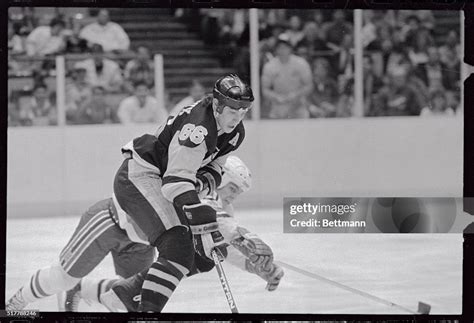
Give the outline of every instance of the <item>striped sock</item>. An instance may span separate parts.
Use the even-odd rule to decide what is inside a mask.
[[[40,299],[51,295],[51,294],[46,293],[40,283],[40,275],[44,270],[39,269],[33,276],[32,274],[32,276],[28,283],[23,286],[22,291],[22,295],[24,299],[27,303],[30,303]]]
[[[111,285],[118,279],[97,279],[83,278],[81,282],[81,297],[85,300],[89,302],[100,302],[99,296],[104,293],[108,291],[111,287]]]
[[[43,268],[37,271],[23,287],[22,292],[23,299],[29,303],[48,296],[53,295],[62,291],[66,291],[74,287],[80,280],[80,278],[73,277],[68,274],[57,264],[56,264],[49,267]]]
[[[139,307],[139,311],[146,312],[161,312],[182,278],[188,271],[185,267],[181,265],[163,258],[159,258],[156,262],[152,264],[147,274],[142,287],[141,298],[141,302]]]

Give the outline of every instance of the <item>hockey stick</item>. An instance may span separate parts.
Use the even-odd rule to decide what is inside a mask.
[[[368,293],[345,285],[318,275],[299,268],[280,261],[277,261],[278,264],[293,271],[301,274],[305,276],[319,280],[340,288],[370,299],[382,304],[402,310],[408,312],[412,314],[429,314],[431,307],[430,305],[422,302],[418,302],[418,310],[414,311],[392,302],[386,300]]]
[[[217,254],[216,248],[215,250],[214,248],[211,252],[212,257],[215,264],[216,268],[219,278],[221,284],[224,292],[226,296],[226,299],[230,308],[232,313],[238,313],[238,310],[227,279],[221,263]]]

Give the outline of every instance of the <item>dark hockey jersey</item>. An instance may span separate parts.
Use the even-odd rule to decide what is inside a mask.
[[[245,134],[243,123],[239,123],[231,133],[221,133],[218,129],[212,106],[212,97],[207,97],[191,106],[184,108],[175,116],[170,116],[166,123],[162,124],[154,135],[146,134],[133,140],[123,147],[122,151],[130,151],[134,159],[143,166],[159,174],[162,179],[162,193],[168,200],[173,202],[176,197],[187,192],[194,196],[195,192],[196,176],[197,170],[203,168],[214,176],[217,183],[219,183],[223,165],[228,154],[237,149],[243,141]]]

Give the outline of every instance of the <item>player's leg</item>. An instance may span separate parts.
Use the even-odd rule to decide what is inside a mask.
[[[139,299],[141,288],[144,278],[148,269],[156,258],[156,248],[148,245],[132,242],[126,235],[119,241],[117,241],[117,246],[111,252],[113,258],[115,271],[117,275],[123,278],[127,281],[127,278],[137,275],[137,277],[132,279],[130,283],[125,284],[124,288],[118,288],[122,291],[124,289],[132,295],[126,298],[134,308],[127,311],[136,311],[138,307]],[[101,302],[100,296],[108,292],[113,285],[118,279],[91,279],[86,277],[81,281],[82,291],[80,295],[86,302]],[[136,289],[134,288],[130,289],[129,286],[134,286],[137,285]],[[141,273],[144,269],[145,273]]]
[[[156,247],[139,243],[132,242],[128,239],[120,242],[120,245],[111,252],[113,260],[115,271],[117,275],[124,278],[128,278],[150,267],[157,258]]]
[[[96,242],[104,247],[103,249],[111,252],[114,262],[115,271],[118,276],[126,278],[130,277],[144,269],[149,267],[156,257],[154,247],[149,245],[133,242],[128,236],[126,231],[121,229],[118,224],[119,220],[118,211],[112,201],[108,206],[109,212],[116,225],[98,238]],[[108,279],[93,279],[85,277],[81,281],[76,287],[66,292],[61,294],[59,298],[60,310],[63,309],[67,311],[78,311],[78,304],[81,299],[85,300],[88,304],[101,302],[99,296],[109,290],[112,284],[118,278]]]
[[[82,243],[82,247],[74,247],[73,243],[80,244],[80,242],[75,242],[71,240],[71,244],[66,247],[62,255],[65,268],[74,276],[84,277],[89,273],[104,259],[106,255],[117,247],[123,241],[129,241],[125,231],[120,228],[118,224],[118,218],[112,200],[108,198],[101,208],[107,211],[108,217],[106,221],[108,229],[99,234],[96,233],[102,230],[95,229],[95,236],[90,236],[89,241],[84,238]],[[87,303],[95,302],[99,302],[98,294],[107,291],[115,279],[86,280],[82,279],[74,288],[58,295],[58,300],[59,310],[70,311],[78,311],[78,307],[80,299],[85,299]],[[76,254],[76,256],[67,258],[68,248],[77,249],[80,254]],[[97,227],[103,226],[103,224],[98,224]]]
[[[100,295],[101,303],[105,306],[112,312],[137,312],[140,304],[142,287],[149,268],[147,268],[128,278],[124,278],[114,281],[109,290],[106,292]]]
[[[164,233],[156,244],[160,255],[157,260],[144,270],[137,274],[127,279],[120,279],[112,284],[111,290],[101,296],[101,301],[111,312],[126,312],[147,311],[160,312],[182,277],[181,273],[172,268],[179,265],[178,261],[181,261],[181,247],[185,247],[187,231],[185,227],[175,227]],[[197,272],[194,268],[190,271]]]
[[[172,203],[165,199],[161,191],[161,179],[158,174],[151,173],[149,169],[142,167],[132,159],[126,159],[116,175],[114,186],[114,192],[121,207],[136,223],[146,235],[151,245],[156,246],[159,252],[159,257],[152,265],[145,278],[141,295],[141,310],[146,311],[160,312],[165,305],[182,278],[190,271],[193,263],[194,250],[191,233],[185,225],[187,221],[183,212],[176,210]]]
[[[100,296],[102,304],[103,304],[112,312],[134,312],[138,311],[138,305],[141,299],[142,286],[144,282],[148,269],[148,268],[141,272],[127,279],[119,279],[113,283],[110,291]],[[189,277],[196,274],[211,271],[215,264],[207,258],[202,257],[196,253],[194,253],[194,262],[191,271],[185,276]]]
[[[186,226],[177,226],[167,231],[156,240],[155,244],[159,252],[159,256],[156,262],[153,263],[147,273],[142,288],[139,311],[148,312],[161,312],[182,278],[189,273],[192,268],[194,253],[194,248],[191,233]]]
[[[45,268],[41,269],[31,276],[28,282],[23,285],[7,302],[5,308],[7,310],[19,310],[24,308],[29,304],[41,299],[71,288],[75,286],[80,280],[80,278],[72,277],[58,264]]]
[[[109,210],[111,199],[98,202],[94,205],[82,215],[79,223],[75,231],[66,246],[60,254],[60,263],[38,270],[30,279],[28,283],[24,284],[7,303],[7,308],[17,309],[24,308],[27,304],[42,298],[56,294],[62,291],[69,290],[79,283],[80,279],[89,273],[105,256],[113,246],[107,244],[107,237],[112,229],[116,229],[115,224],[110,217]]]

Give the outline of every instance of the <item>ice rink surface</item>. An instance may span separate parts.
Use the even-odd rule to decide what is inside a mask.
[[[235,214],[241,225],[256,233],[273,248],[276,259],[411,309],[415,310],[419,300],[428,303],[432,306],[431,314],[460,314],[462,301],[462,234],[398,234],[283,234],[281,209],[240,210]],[[240,313],[303,313],[324,314],[328,313],[345,314],[408,314],[398,309],[381,304],[353,293],[286,269],[284,278],[276,292],[266,292],[265,282],[258,277],[224,263],[224,268]],[[59,218],[11,218],[7,219],[6,298],[10,297],[35,271],[56,261],[61,250],[68,240],[79,220],[79,216]],[[216,271],[208,272],[183,280],[165,308],[163,312],[188,313],[230,313]],[[91,273],[91,277],[99,278],[115,276],[110,256]],[[58,311],[56,297],[49,297],[28,306],[41,311]],[[81,311],[107,311],[100,304],[94,305],[81,304]]]

